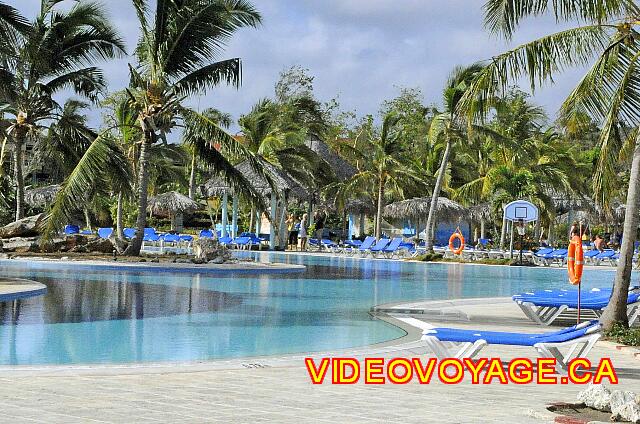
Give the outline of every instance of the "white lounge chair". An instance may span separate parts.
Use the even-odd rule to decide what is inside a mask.
[[[567,366],[572,359],[586,356],[600,337],[601,325],[596,321],[589,321],[556,332],[537,334],[498,332],[442,328],[428,329],[423,332],[422,340],[430,347],[439,359],[452,358],[473,358],[487,345],[491,344],[515,346],[533,346],[542,358],[555,358],[557,370],[566,370]],[[561,351],[566,349],[565,354]]]

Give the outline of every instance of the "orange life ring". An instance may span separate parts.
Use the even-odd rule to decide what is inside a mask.
[[[583,272],[584,262],[584,256],[582,242],[581,238],[578,236],[574,236],[568,248],[568,271],[570,283],[574,285],[580,284]]]
[[[460,232],[454,232],[451,236],[449,240],[449,248],[455,255],[459,255],[463,252],[465,245],[465,240],[463,236]],[[457,249],[455,248],[454,247],[454,242],[456,239],[460,240],[460,245]]]

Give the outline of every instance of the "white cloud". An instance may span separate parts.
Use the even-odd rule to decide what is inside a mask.
[[[316,77],[316,92],[321,99],[327,100],[339,94],[345,108],[356,109],[361,114],[376,113],[382,101],[397,94],[397,86],[416,86],[422,88],[427,102],[439,102],[443,85],[453,67],[489,58],[505,50],[510,45],[485,33],[482,24],[482,0],[253,0],[263,16],[263,25],[258,29],[243,29],[231,40],[226,57],[242,57],[244,80],[240,90],[220,86],[201,98],[189,100],[191,104],[202,108],[214,106],[230,112],[236,117],[247,112],[258,99],[273,95],[273,86],[281,70],[296,63],[308,68]],[[130,52],[136,44],[138,25],[130,0],[112,0],[106,3],[117,27],[126,39]],[[553,113],[578,77],[578,73],[573,72],[557,78],[558,85],[537,93],[536,99]],[[541,18],[526,24],[517,34],[512,44],[520,43],[561,28],[550,18]],[[124,88],[128,80],[127,59],[101,64],[113,90]],[[32,17],[40,2],[36,0],[9,0],[27,15]]]

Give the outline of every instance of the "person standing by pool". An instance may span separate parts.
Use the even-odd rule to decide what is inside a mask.
[[[325,223],[327,217],[326,213],[322,210],[319,210],[315,218],[316,227],[316,231],[315,235],[317,240],[322,240],[323,236],[324,229]]]
[[[294,213],[289,215],[286,222],[287,223],[288,237],[288,248],[292,250],[297,250],[297,242],[299,230],[299,224],[297,218]]]
[[[594,247],[601,252],[603,253],[605,245],[604,240],[599,234],[597,235],[596,236],[594,242]]]
[[[298,236],[300,240],[300,247],[301,251],[306,251],[307,237],[308,214],[304,213],[300,222],[299,227],[299,232]]]

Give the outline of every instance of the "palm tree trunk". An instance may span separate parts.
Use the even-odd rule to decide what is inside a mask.
[[[86,206],[83,210],[85,218],[85,223],[86,229],[91,230],[92,227],[91,222],[89,210]]]
[[[251,206],[249,227],[249,232],[252,232],[255,224],[256,215],[255,206],[253,205]],[[256,236],[259,236],[259,234],[256,234]]]
[[[190,173],[189,184],[189,197],[190,199],[195,200],[196,194],[196,173],[197,161],[195,151],[192,155],[191,169]]]
[[[622,242],[612,296],[601,320],[605,330],[610,330],[615,323],[620,323],[626,327],[629,325],[627,311],[628,292],[630,284],[631,275],[633,264],[632,260],[637,236],[637,231],[639,222],[640,204],[640,143],[636,142],[636,146],[633,157],[628,191]]]
[[[505,242],[507,227],[507,221],[506,217],[503,216],[501,231],[500,246],[500,250],[504,251],[505,249]]]
[[[149,152],[153,135],[149,132],[145,132],[144,138],[140,148],[138,184],[138,212],[136,222],[136,234],[131,243],[125,251],[125,255],[130,256],[139,256],[142,245],[143,238],[146,225],[146,213],[148,201],[149,165]]]
[[[377,211],[376,215],[375,236],[378,240],[381,235],[382,211],[383,207],[384,195],[384,183],[385,185],[384,177],[380,176],[379,181],[378,188]]]
[[[15,137],[13,157],[14,161],[14,178],[16,182],[16,208],[15,219],[16,221],[24,218],[24,190],[23,159],[22,148],[24,144],[24,136],[21,130],[18,130]]]
[[[123,196],[121,192],[118,195],[117,207],[116,216],[116,235],[119,240],[124,240],[123,227]]]
[[[435,223],[435,212],[437,208],[438,199],[442,188],[451,150],[451,142],[448,136],[447,138],[447,142],[438,175],[433,192],[426,227],[426,237],[425,246],[427,251],[433,251],[433,239],[434,235],[432,229]]]

